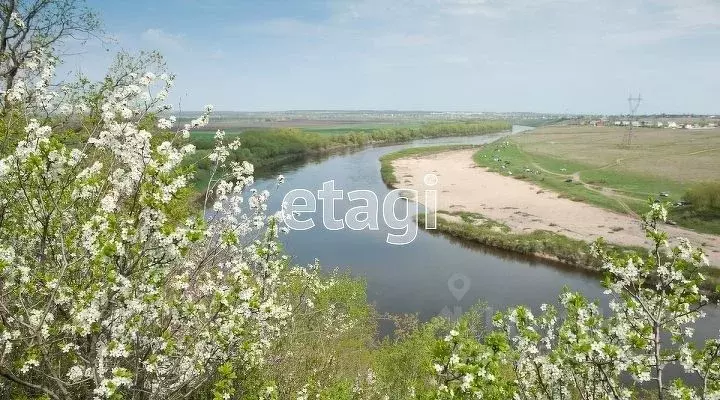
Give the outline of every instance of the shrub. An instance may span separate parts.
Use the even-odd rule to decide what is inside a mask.
[[[706,182],[693,185],[684,195],[683,200],[688,202],[691,206],[694,209],[701,212],[708,212],[712,211],[716,212],[720,212],[720,182]]]

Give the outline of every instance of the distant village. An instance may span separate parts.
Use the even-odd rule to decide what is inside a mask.
[[[274,127],[316,125],[334,126],[338,125],[349,126],[366,123],[391,126],[432,122],[448,122],[486,120],[506,120],[516,124],[536,127],[547,125],[564,125],[608,127],[666,128],[671,129],[717,129],[720,125],[720,116],[710,115],[673,115],[665,114],[632,116],[628,115],[568,114],[558,114],[523,112],[464,112],[434,111],[358,110],[291,110],[287,111],[261,112],[217,111],[213,114],[213,127],[233,126],[254,127]],[[197,112],[186,111],[175,115],[184,122],[194,118]]]
[[[600,127],[610,126],[623,127],[650,128],[685,129],[691,130],[712,129],[718,128],[720,122],[716,116],[702,117],[704,118],[693,117],[689,117],[673,119],[673,118],[632,119],[625,117],[606,117],[595,119],[576,119],[569,124],[573,124]]]

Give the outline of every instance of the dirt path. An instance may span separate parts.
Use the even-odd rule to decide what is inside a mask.
[[[560,174],[546,169],[534,162],[532,164],[536,169],[548,174],[569,178],[580,183],[587,190],[598,193],[604,196],[609,197],[616,201],[628,214],[638,218],[638,216],[623,200],[623,198],[629,200],[637,200],[629,196],[617,193],[612,188],[601,187],[601,189],[597,189],[592,185],[583,181],[581,177],[581,172],[605,169],[619,164],[622,159],[617,159],[615,164],[609,164],[596,168],[577,171],[571,174]],[[517,149],[521,152],[523,151],[518,145]]]
[[[547,191],[531,183],[503,176],[476,166],[472,160],[473,149],[446,152],[422,157],[401,159],[393,161],[396,176],[401,180],[395,187],[421,191],[431,189],[438,190],[438,209],[449,211],[462,211],[477,212],[507,225],[516,232],[528,232],[540,229],[557,232],[573,238],[592,241],[601,236],[611,242],[624,245],[642,246],[647,244],[638,219],[628,215],[624,215],[560,197],[555,193]],[[687,237],[694,245],[702,245],[714,266],[720,266],[720,236],[699,233],[669,225],[664,228],[673,237]],[[438,178],[437,184],[431,187],[422,180],[426,174],[435,174]],[[424,196],[420,196],[419,201],[424,200]]]

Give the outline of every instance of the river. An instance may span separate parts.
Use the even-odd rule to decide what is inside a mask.
[[[380,313],[417,313],[423,321],[439,314],[457,315],[480,302],[486,303],[491,313],[523,303],[536,309],[543,303],[555,303],[560,292],[566,287],[592,298],[604,298],[598,275],[566,266],[449,238],[444,235],[421,229],[412,243],[403,246],[389,245],[385,237],[391,230],[381,222],[378,230],[328,230],[323,227],[318,201],[318,212],[302,215],[315,221],[316,227],[305,231],[293,231],[281,238],[287,251],[297,265],[311,264],[317,259],[326,270],[338,267],[366,280],[369,299]],[[277,188],[274,178],[258,178],[257,187],[271,190],[270,210],[279,210],[284,194],[296,188],[317,192],[325,181],[334,180],[335,188],[343,191],[372,190],[381,201],[385,196],[398,197],[381,181],[379,159],[382,155],[411,147],[447,144],[485,144],[509,135],[519,134],[531,128],[513,127],[513,131],[489,135],[418,140],[403,144],[356,149],[279,168],[276,172],[285,176],[286,182]],[[707,308],[708,317],[697,326],[697,339],[717,335],[720,324],[720,311]],[[336,217],[341,219],[346,210],[357,205],[346,197],[336,202]],[[381,324],[381,333],[388,333],[389,326]],[[405,209],[402,199],[396,206]]]

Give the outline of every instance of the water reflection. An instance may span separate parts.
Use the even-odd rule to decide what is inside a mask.
[[[595,279],[600,279],[601,275],[599,272],[578,268],[559,261],[502,249],[485,245],[472,241],[455,237],[439,231],[427,230],[429,234],[442,237],[447,240],[462,247],[462,248],[491,255],[501,260],[524,263],[531,267],[550,267],[558,269],[569,274],[574,274]]]

